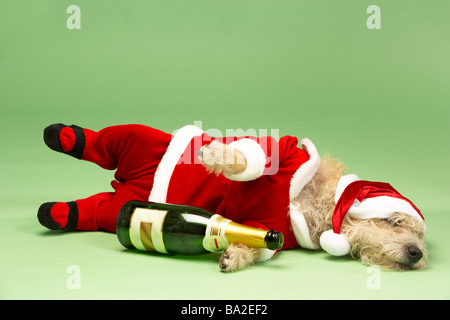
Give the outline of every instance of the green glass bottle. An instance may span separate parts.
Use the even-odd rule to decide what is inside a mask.
[[[282,247],[284,239],[281,232],[263,230],[246,226],[236,223],[217,214],[213,214],[200,208],[189,206],[150,202],[134,201],[128,201],[121,209],[117,219],[116,234],[121,244],[127,248],[135,248],[141,250],[172,254],[176,253],[193,255],[226,250],[230,243],[241,244],[258,248],[278,249]]]

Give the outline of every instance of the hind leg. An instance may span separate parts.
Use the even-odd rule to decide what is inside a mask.
[[[113,193],[104,192],[84,199],[67,202],[47,202],[41,205],[38,211],[38,220],[44,226],[52,230],[63,230],[67,231],[78,230],[84,230],[91,231],[98,230],[96,219],[96,209],[101,203],[108,202],[113,197]],[[86,153],[90,152],[86,145],[92,145],[91,139],[86,139],[86,131],[91,131],[75,125],[68,126],[60,123],[45,127],[43,136],[44,141],[48,147],[55,151],[67,154],[81,160]],[[104,154],[102,158],[98,157],[98,164],[103,167],[109,169],[114,169],[116,160],[113,155]]]
[[[49,202],[42,204],[38,211],[38,219],[41,224],[49,229],[69,231],[77,230],[90,231],[102,230],[112,232],[116,232],[116,223],[118,214],[121,208],[127,201],[134,200],[147,201],[151,189],[141,187],[141,183],[121,183],[113,180],[112,185],[116,192],[106,192],[97,194],[90,197],[69,202]]]
[[[97,132],[74,125],[69,126],[59,123],[57,124],[52,124],[44,129],[44,141],[49,148],[55,151],[67,154],[80,160],[81,159],[93,162],[99,165],[100,167],[111,170],[117,168],[118,152],[114,152],[109,145],[114,146],[114,141],[113,137],[109,137],[103,138],[103,136],[98,134]],[[117,135],[116,139],[120,139],[120,135]]]
[[[44,140],[48,147],[55,151],[64,153],[72,156],[78,159],[89,161],[94,163],[105,169],[112,170],[117,169],[115,176],[118,181],[125,181],[137,179],[141,179],[146,175],[151,175],[155,173],[157,165],[164,154],[171,140],[171,135],[156,129],[142,125],[122,125],[107,127],[97,132],[89,129],[84,129],[74,125],[69,126],[62,124],[53,124],[44,129]]]
[[[58,230],[71,231],[75,230],[94,231],[100,229],[97,223],[97,218],[98,208],[112,200],[114,193],[110,192],[106,192],[104,193],[100,193],[87,198],[68,202],[48,202],[41,205],[38,211],[38,221],[44,226],[52,230]]]
[[[41,205],[38,212],[38,218],[42,225],[55,230],[104,230],[115,232],[116,219],[122,205],[128,200],[147,200],[153,184],[154,173],[171,140],[171,135],[150,127],[139,125],[125,125],[108,127],[97,132],[72,125],[54,124],[44,129],[44,141],[53,150],[67,154],[77,158],[95,163],[103,168],[112,170],[117,168],[115,175],[116,181],[111,182],[115,192],[101,193],[88,198],[69,202],[52,202]]]

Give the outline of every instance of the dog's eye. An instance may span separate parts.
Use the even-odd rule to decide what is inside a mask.
[[[396,214],[394,214],[394,215],[387,219],[388,223],[393,226],[396,227],[396,226],[400,226],[400,225],[402,221],[402,219]]]
[[[394,221],[389,221],[390,225],[394,226],[395,227],[399,226],[400,224],[398,220],[392,220]]]

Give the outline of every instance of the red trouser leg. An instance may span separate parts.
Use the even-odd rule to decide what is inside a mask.
[[[82,159],[93,162],[106,169],[112,170],[117,168],[115,176],[118,181],[127,181],[145,178],[146,175],[154,175],[155,171],[171,140],[171,135],[150,127],[141,125],[120,125],[108,127],[97,132],[88,129],[84,129],[84,133],[86,138],[86,143]]]
[[[93,231],[98,230],[102,230],[112,232],[116,232],[116,225],[117,217],[121,207],[128,201],[133,200],[137,200],[146,201],[148,198],[148,193],[143,195],[139,188],[116,182],[114,185],[116,189],[115,192],[108,192],[100,193],[84,199],[76,200],[79,215],[78,218],[77,230]]]
[[[92,231],[103,229],[97,222],[97,217],[103,212],[102,208],[106,205],[111,202],[114,196],[114,192],[104,192],[89,197],[84,199],[80,199],[75,201],[78,207],[78,217],[77,230]],[[114,230],[106,230],[110,231],[114,232]]]
[[[125,125],[108,127],[97,132],[89,129],[84,129],[74,126],[69,127],[59,124],[48,127],[44,133],[44,139],[49,147],[56,151],[63,152],[78,158],[95,163],[103,168],[111,170],[117,169],[115,176],[116,180],[111,183],[116,192],[108,192],[100,193],[84,199],[76,200],[75,208],[67,203],[47,203],[42,205],[38,217],[42,224],[51,229],[59,229],[58,225],[63,228],[66,223],[72,225],[76,221],[76,230],[96,230],[100,229],[115,232],[115,225],[117,216],[122,205],[128,200],[147,200],[152,188],[155,171],[171,140],[171,135],[150,127],[139,125]],[[77,220],[67,217],[77,215]]]
[[[108,127],[97,132],[85,128],[86,146],[81,159],[93,162],[106,169],[117,169],[114,177],[118,180],[111,183],[116,192],[101,193],[88,198],[76,201],[79,209],[79,223],[77,229],[87,230],[95,223],[99,229],[115,232],[117,216],[124,203],[131,200],[147,200],[151,190],[155,171],[170,142],[171,135],[150,127],[139,125],[124,125]]]

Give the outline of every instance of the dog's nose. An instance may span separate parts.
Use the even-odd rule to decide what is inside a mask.
[[[409,262],[411,263],[415,263],[419,261],[423,256],[423,254],[421,250],[418,247],[414,246],[408,246],[407,249],[407,253]]]

